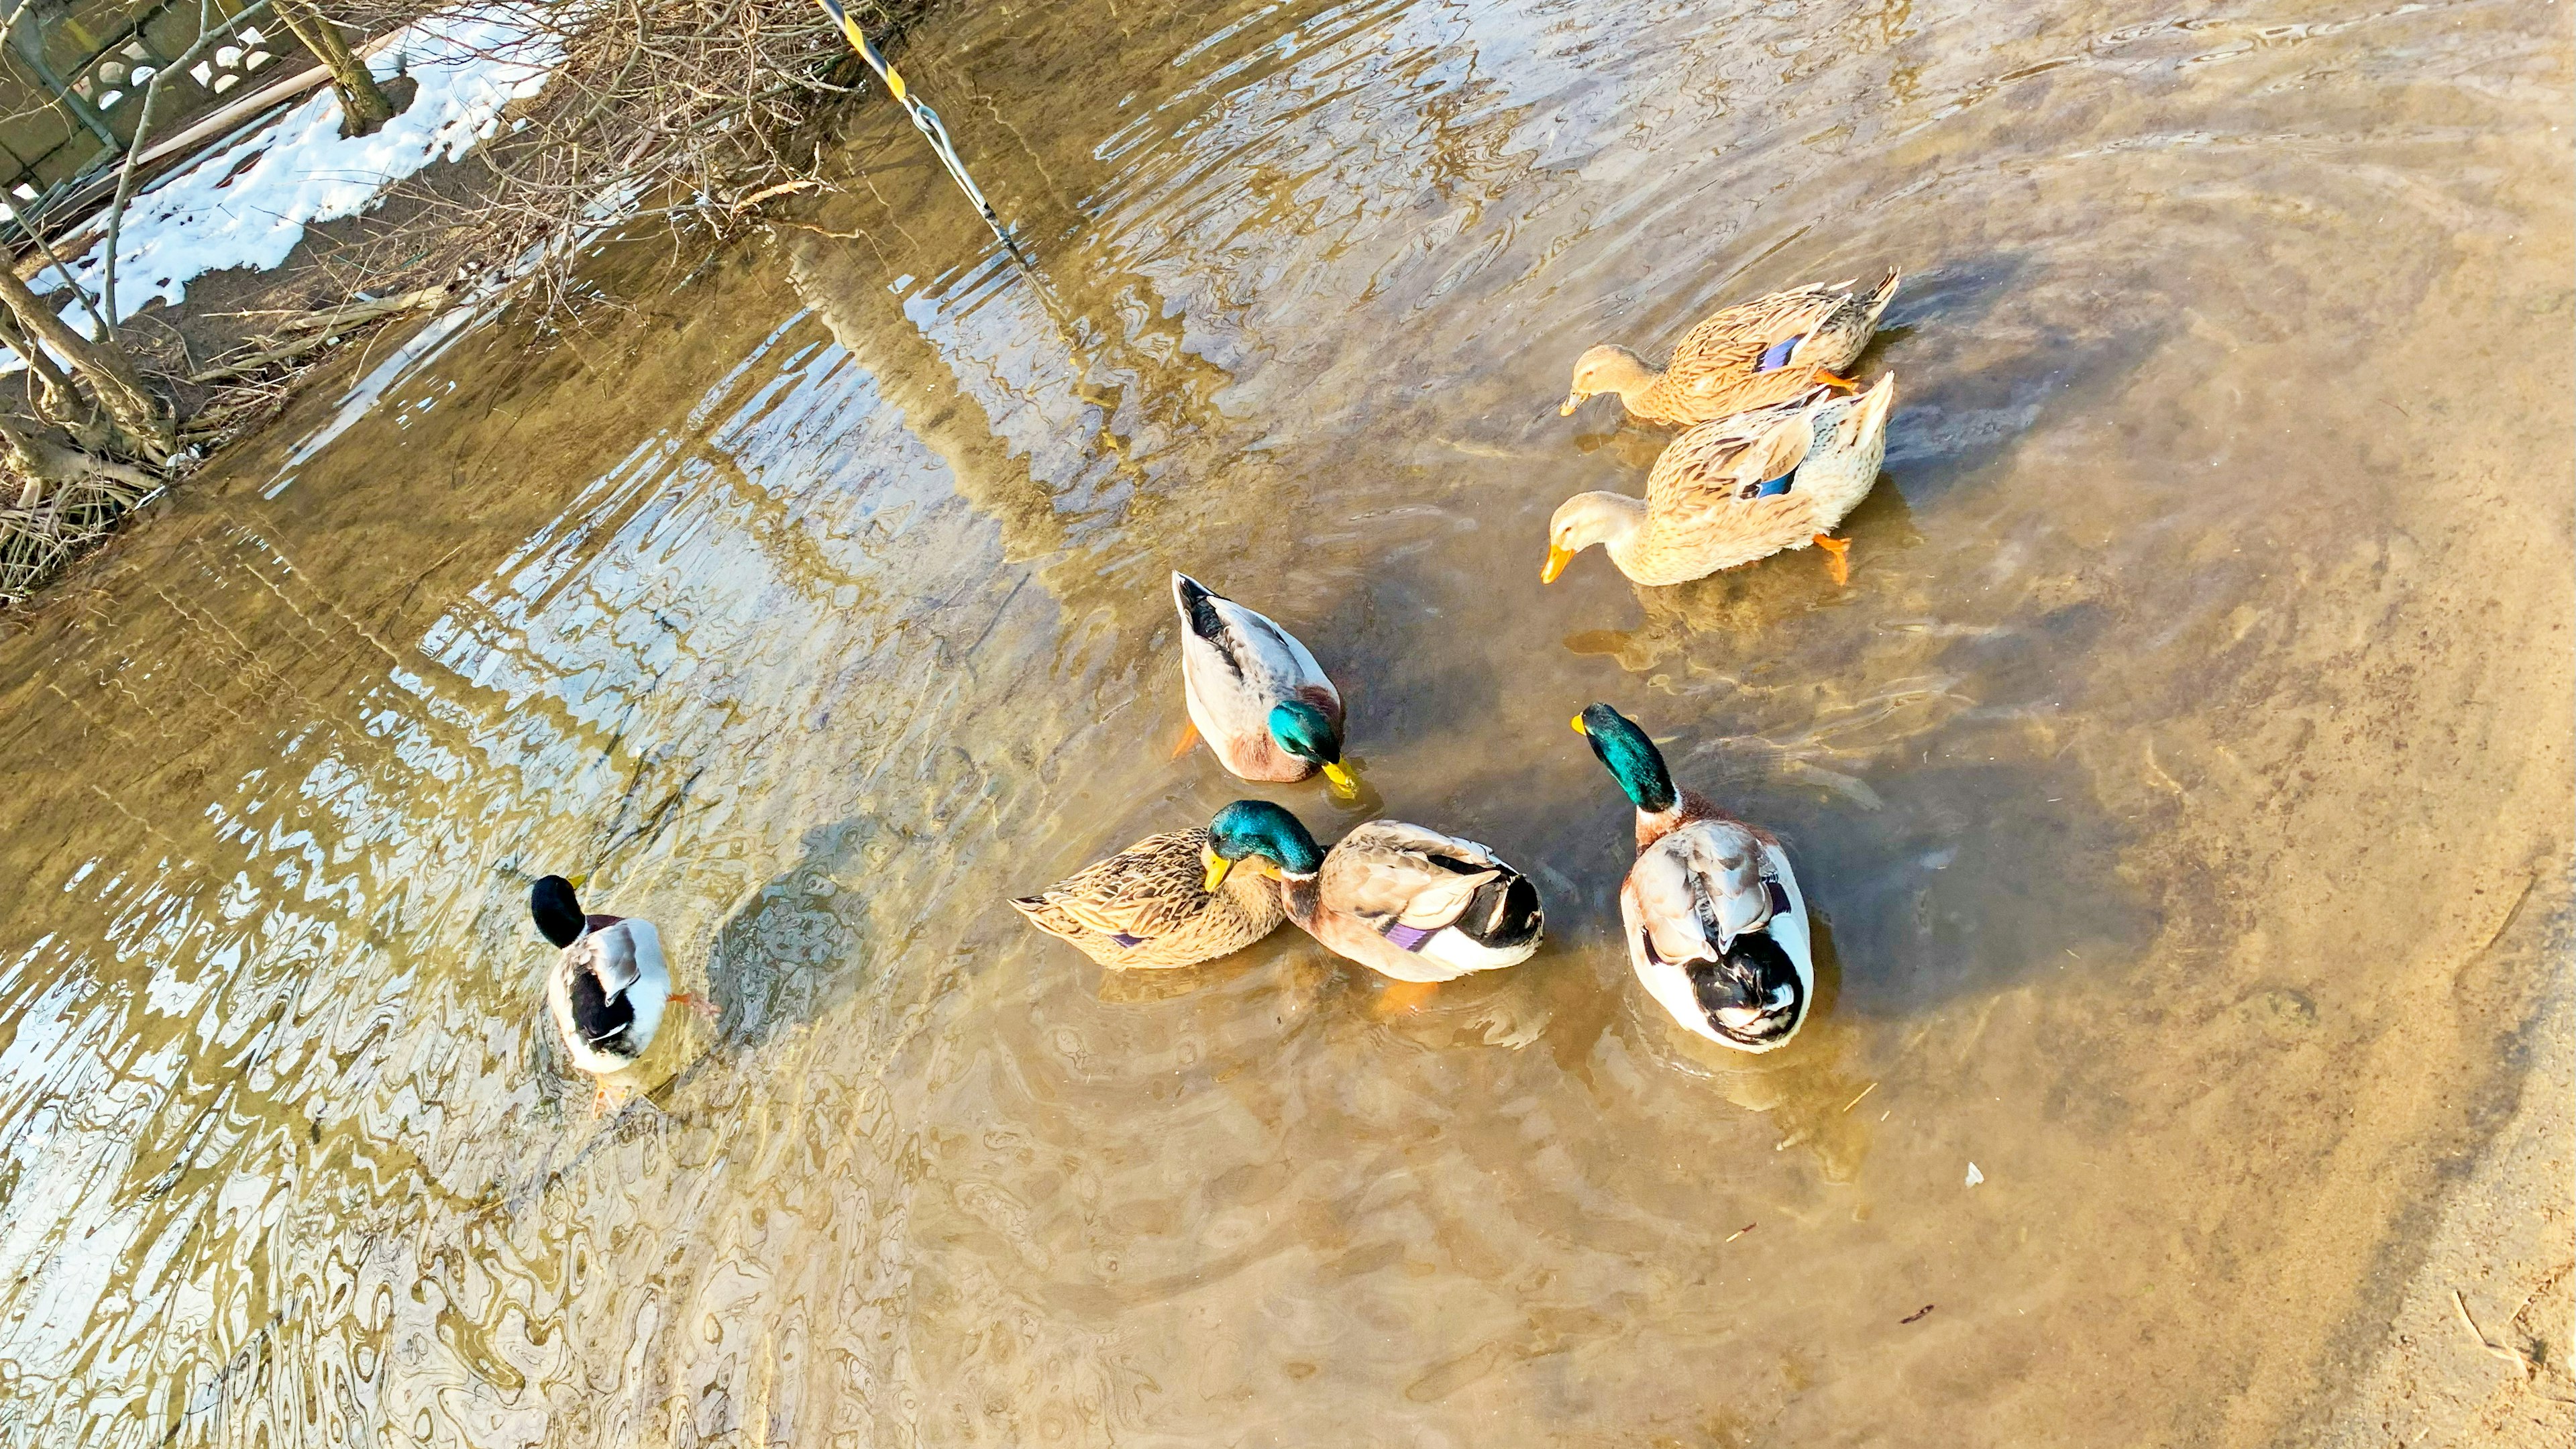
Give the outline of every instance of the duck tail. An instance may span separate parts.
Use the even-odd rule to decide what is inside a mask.
[[[1901,270],[1892,269],[1878,285],[1869,299],[1867,318],[1867,326],[1874,330],[1896,292],[1901,281]]]
[[[1176,571],[1172,574],[1172,585],[1176,607],[1193,632],[1203,638],[1215,638],[1223,632],[1224,624],[1215,607],[1220,597],[1186,574]]]
[[[1877,383],[1862,398],[1869,427],[1883,427],[1895,398],[1895,373],[1891,370],[1881,376]]]
[[[1454,924],[1456,929],[1489,950],[1509,950],[1534,942],[1543,930],[1543,912],[1534,886],[1524,875],[1507,869],[1504,873],[1480,886]]]

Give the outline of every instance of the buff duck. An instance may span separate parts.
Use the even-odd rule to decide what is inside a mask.
[[[1067,941],[1102,966],[1114,969],[1167,969],[1193,965],[1233,953],[1264,938],[1286,918],[1279,891],[1270,881],[1252,872],[1206,884],[1213,856],[1207,828],[1154,834],[1036,894],[1010,902],[1040,929]]]
[[[1635,807],[1636,858],[1619,894],[1631,967],[1652,997],[1683,1028],[1722,1045],[1757,1054],[1785,1046],[1800,1031],[1815,993],[1809,914],[1791,864],[1775,836],[1728,815],[1696,792],[1675,789],[1662,755],[1642,729],[1607,704],[1593,703],[1572,721]]]
[[[1589,397],[1604,393],[1618,394],[1630,415],[1651,424],[1691,425],[1786,401],[1821,382],[1854,388],[1840,373],[1860,357],[1901,280],[1891,271],[1871,294],[1853,294],[1851,281],[1794,288],[1721,310],[1688,332],[1662,371],[1651,369],[1632,350],[1609,344],[1591,348],[1578,359],[1562,414],[1570,415]]]
[[[1343,757],[1343,706],[1339,691],[1304,644],[1270,618],[1215,593],[1184,573],[1172,574],[1172,595],[1183,626],[1181,647],[1185,696],[1191,727],[1176,755],[1185,752],[1193,739],[1204,738],[1229,772],[1247,781],[1299,782],[1320,771],[1340,796],[1355,797],[1358,785]]]
[[[1579,551],[1600,543],[1620,570],[1639,585],[1674,585],[1810,544],[1824,548],[1835,582],[1848,582],[1847,543],[1831,533],[1871,490],[1884,457],[1886,423],[1896,386],[1890,373],[1866,393],[1839,398],[1820,388],[1787,403],[1696,426],[1676,439],[1657,460],[1643,499],[1612,492],[1587,492],[1568,498],[1551,519],[1549,555],[1541,577],[1551,584]]]
[[[713,1016],[715,1008],[703,998],[671,990],[669,973],[656,928],[644,920],[583,912],[575,891],[581,879],[550,875],[535,882],[529,905],[536,928],[559,952],[546,980],[548,1011],[575,1067],[602,1080],[637,1063],[655,1038],[668,1005],[680,1004]],[[601,1080],[593,1110],[605,1107],[610,1097],[608,1082]]]
[[[1363,823],[1325,853],[1295,815],[1268,801],[1235,801],[1209,825],[1211,854],[1204,885],[1213,892],[1238,865],[1277,879],[1287,916],[1329,950],[1402,983],[1434,983],[1517,964],[1535,953],[1543,934],[1543,913],[1534,885],[1485,846],[1413,825],[1381,820]]]

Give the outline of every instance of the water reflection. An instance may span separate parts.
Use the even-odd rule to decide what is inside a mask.
[[[540,349],[518,319],[456,327],[292,413],[270,442],[187,491],[0,648],[16,788],[0,797],[0,1222],[0,1443],[1344,1442],[1357,1412],[1383,1442],[2274,1441],[2297,1432],[2354,1327],[2387,1322],[2388,1244],[2503,1093],[2520,999],[2426,942],[2501,941],[2555,835],[2565,768],[2515,745],[2563,725],[2564,658],[2499,672],[2486,652],[2566,603],[2559,559],[2489,521],[2546,512],[2517,441],[2567,432],[2563,365],[2426,373],[2424,320],[2545,314],[2563,279],[2522,237],[2567,178],[2512,78],[2542,44],[2496,7],[2231,17],[1665,5],[1603,19],[1557,0],[1479,7],[1313,2],[935,17],[905,58],[1041,261],[1037,280],[1008,268],[891,111],[851,113],[842,194],[677,276],[654,244],[604,257],[602,283],[632,304]],[[1552,940],[1527,966],[1405,1010],[1293,932],[1197,971],[1113,977],[1020,926],[1001,899],[1247,792],[1204,755],[1168,759],[1182,717],[1162,571],[1178,565],[1290,622],[1345,683],[1371,800],[1267,790],[1330,835],[1380,809],[1487,840],[1543,883]],[[1870,362],[1905,374],[1885,477],[1859,514],[1848,589],[1796,556],[1670,591],[1589,569],[1537,586],[1543,520],[1572,491],[1638,488],[1661,437],[1557,418],[1567,360],[1603,336],[1669,337],[1724,299],[1896,262],[1910,275]],[[1683,778],[1785,835],[1822,914],[1820,1010],[1789,1051],[1741,1059],[1679,1033],[1631,986],[1616,927],[1626,808],[1563,720],[1596,697],[1647,720]],[[596,1123],[543,1033],[527,878],[587,869],[602,902],[648,917],[724,1012],[655,1044],[649,1099]],[[2355,891],[2390,851],[2425,863],[2422,893]],[[2469,478],[2529,505],[2458,516]]]

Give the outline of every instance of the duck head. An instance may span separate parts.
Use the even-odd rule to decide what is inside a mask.
[[[1572,415],[1588,397],[1607,392],[1619,394],[1624,402],[1652,387],[1659,375],[1647,367],[1635,353],[1623,347],[1605,344],[1590,348],[1578,359],[1573,372],[1569,395],[1560,409],[1562,415]]]
[[[1203,859],[1207,870],[1204,888],[1211,893],[1217,890],[1236,863],[1250,858],[1261,873],[1311,878],[1321,867],[1323,856],[1310,833],[1294,815],[1277,805],[1265,801],[1243,800],[1229,805],[1210,822],[1210,843]]]
[[[1585,736],[1594,754],[1606,767],[1639,813],[1661,814],[1672,809],[1679,799],[1665,762],[1656,746],[1641,728],[1606,703],[1590,703],[1572,722],[1573,730]]]
[[[1341,734],[1322,710],[1299,698],[1275,704],[1266,721],[1275,742],[1285,751],[1318,767],[1338,795],[1345,799],[1356,798],[1358,786],[1354,773],[1344,762]]]
[[[1596,543],[1609,547],[1615,558],[1644,526],[1646,511],[1644,500],[1612,492],[1593,491],[1574,495],[1561,504],[1551,519],[1549,551],[1542,573],[1542,583],[1552,583],[1577,554]]]
[[[577,899],[576,888],[582,879],[548,875],[537,881],[531,891],[530,906],[532,918],[539,931],[550,943],[559,948],[569,947],[581,938],[587,927],[587,919]]]

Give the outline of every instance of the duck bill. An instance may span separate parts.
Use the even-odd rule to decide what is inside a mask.
[[[1561,406],[1560,411],[1560,416],[1571,416],[1577,412],[1583,402],[1587,400],[1588,395],[1581,393],[1570,393]]]
[[[1346,800],[1356,798],[1358,794],[1358,782],[1354,773],[1341,762],[1328,762],[1321,765],[1322,772],[1333,790]]]
[[[1552,584],[1575,556],[1575,552],[1551,545],[1547,559],[1542,571],[1542,584]]]
[[[1203,889],[1207,893],[1212,894],[1219,889],[1232,869],[1233,862],[1210,851],[1202,855],[1206,870]]]
[[[566,877],[568,884],[576,890],[586,887],[590,878],[589,872]]]

